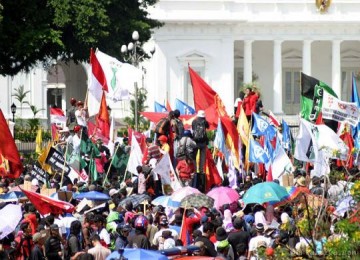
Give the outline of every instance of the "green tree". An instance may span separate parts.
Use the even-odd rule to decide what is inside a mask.
[[[20,85],[18,88],[14,89],[14,94],[11,95],[20,103],[20,118],[22,118],[22,112],[23,104],[29,104],[27,100],[26,102],[25,100],[27,96],[30,91],[25,91],[24,86],[25,85]]]
[[[120,52],[121,45],[131,40],[132,31],[137,30],[143,41],[147,41],[151,36],[151,30],[156,27],[161,26],[160,22],[149,18],[147,8],[155,4],[157,0],[123,0],[119,1],[113,0],[2,0],[3,9],[0,15],[0,75],[14,75],[21,71],[28,71],[39,62],[48,67],[54,59],[65,61],[73,60],[77,62],[88,61],[90,48],[98,48],[112,56],[122,59]]]
[[[149,126],[149,121],[143,117],[140,113],[146,110],[148,108],[145,104],[146,99],[147,95],[147,90],[144,88],[139,88],[137,92],[137,102],[138,112],[137,110],[138,116],[138,127],[140,130],[147,129]],[[133,98],[130,102],[130,109],[131,115],[130,117],[126,117],[124,120],[130,127],[135,128],[135,99],[136,97],[135,92],[134,94],[130,94],[134,97]]]

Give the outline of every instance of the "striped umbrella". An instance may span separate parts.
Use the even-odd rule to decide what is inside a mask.
[[[200,193],[198,194],[191,194],[182,199],[181,204],[182,207],[193,207],[197,208],[206,207],[210,209],[211,208],[214,206],[214,199],[204,194]]]
[[[156,206],[159,205],[161,205],[165,207],[174,207],[176,208],[180,206],[180,202],[174,201],[171,198],[171,196],[159,196],[150,203]]]

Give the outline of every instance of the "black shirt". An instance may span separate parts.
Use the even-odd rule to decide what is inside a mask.
[[[200,237],[197,237],[195,242],[196,242],[200,241],[204,243],[205,251],[206,256],[216,257],[217,256],[217,252],[214,245],[209,239],[209,238],[202,236],[198,236]]]
[[[240,230],[241,231],[235,231],[237,230],[230,232],[228,236],[228,240],[234,250],[234,255],[236,259],[237,257],[236,246],[239,244],[245,244],[247,249],[248,249],[248,245],[250,238],[250,236],[248,232]]]
[[[31,254],[29,260],[45,260],[45,258],[43,252],[39,246],[39,245],[36,244],[33,248],[31,252]]]

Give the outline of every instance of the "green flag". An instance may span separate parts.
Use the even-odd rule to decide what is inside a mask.
[[[322,95],[323,91],[326,91],[333,96],[337,97],[336,93],[332,89],[331,87],[315,78],[314,78],[303,73],[301,73],[301,96],[300,100],[301,104],[301,117],[311,122],[315,122],[318,116],[321,111],[322,99]]]
[[[98,180],[99,176],[99,175],[96,169],[96,164],[94,159],[90,159],[89,165],[88,169],[89,167],[89,173],[91,180],[92,183]]]
[[[116,151],[116,152],[113,156],[111,165],[116,169],[118,173],[124,173],[126,169],[128,162],[129,158],[129,154],[124,151],[124,147],[120,146]]]

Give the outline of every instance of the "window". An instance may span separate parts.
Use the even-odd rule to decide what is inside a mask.
[[[300,109],[300,69],[288,69],[284,71],[283,76],[284,77],[283,84],[283,106],[285,114],[288,114],[293,115],[299,113]]]
[[[347,69],[342,69],[341,80],[341,100],[346,101],[351,101],[352,87],[352,75],[355,75],[356,83],[358,92],[359,94],[359,90],[360,78],[356,76],[359,75],[359,71],[357,69],[353,68],[349,68]]]

